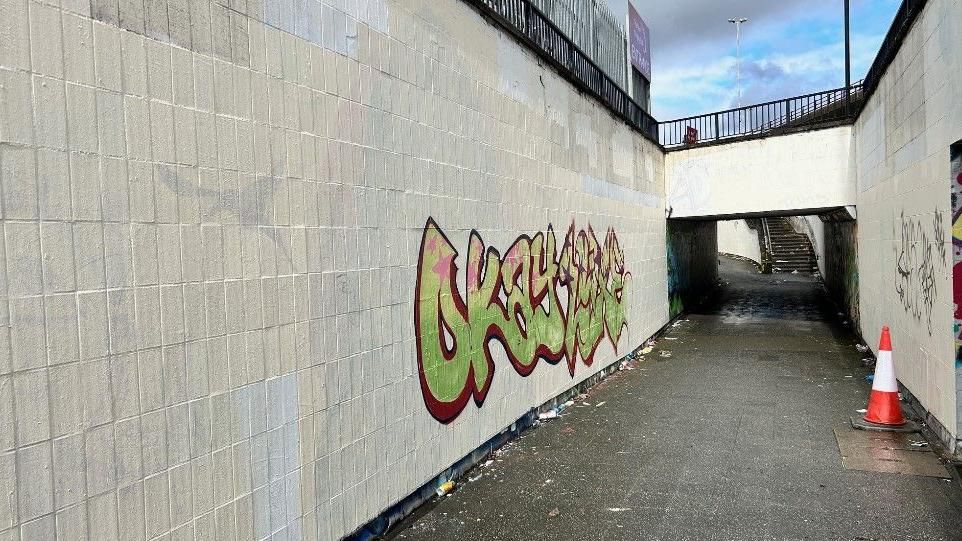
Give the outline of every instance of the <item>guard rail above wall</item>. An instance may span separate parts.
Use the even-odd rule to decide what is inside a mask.
[[[534,50],[577,87],[598,99],[613,112],[651,141],[658,144],[658,122],[640,106],[585,53],[571,40],[544,14],[528,0],[465,0]]]
[[[854,121],[860,111],[863,98],[862,83],[857,83],[851,87],[835,89],[712,113],[659,123],[659,140],[664,147],[669,148],[737,138],[749,138],[753,136],[765,136],[819,128],[825,126]]]
[[[927,0],[903,0],[875,59],[864,80],[851,86],[659,123],[639,105],[530,0],[464,0],[530,47],[577,87],[593,96],[645,137],[667,149],[674,149],[719,141],[731,141],[817,129],[855,122],[865,103],[877,88],[882,76],[895,57],[912,25],[926,4]]]

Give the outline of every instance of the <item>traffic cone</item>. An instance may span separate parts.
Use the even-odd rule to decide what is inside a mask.
[[[878,351],[875,373],[868,407],[864,417],[850,419],[853,428],[872,431],[911,432],[917,432],[921,429],[918,424],[910,420],[905,419],[902,413],[892,354],[890,331],[887,326],[883,326]]]
[[[892,356],[892,351],[889,327],[883,326],[881,334],[874,378],[865,420],[873,424],[897,427],[905,425],[906,421],[902,414],[897,383]]]

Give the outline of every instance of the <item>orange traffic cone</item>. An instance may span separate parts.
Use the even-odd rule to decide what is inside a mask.
[[[880,341],[873,384],[866,415],[862,417],[850,419],[853,428],[872,431],[909,432],[918,432],[920,428],[918,424],[904,418],[901,409],[897,382],[893,363],[890,332],[888,326],[883,326]]]
[[[873,383],[865,420],[874,424],[899,427],[906,423],[901,410],[897,381],[894,368],[889,327],[883,325],[878,351],[877,361]]]

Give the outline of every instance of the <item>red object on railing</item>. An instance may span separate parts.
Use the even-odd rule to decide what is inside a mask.
[[[698,141],[698,131],[695,127],[688,126],[686,129],[686,133],[684,139],[684,144],[689,145],[696,144]]]

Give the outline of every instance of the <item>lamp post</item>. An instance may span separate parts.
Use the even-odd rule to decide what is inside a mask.
[[[742,17],[740,18],[732,18],[727,21],[733,23],[736,28],[736,85],[738,97],[738,106],[740,109],[741,105],[742,93],[740,83],[740,25],[750,20],[747,18]]]
[[[845,63],[845,92],[844,90],[846,112],[850,114],[851,106],[851,98],[850,94],[851,82],[851,58],[850,35],[850,0],[844,0],[844,23]]]

